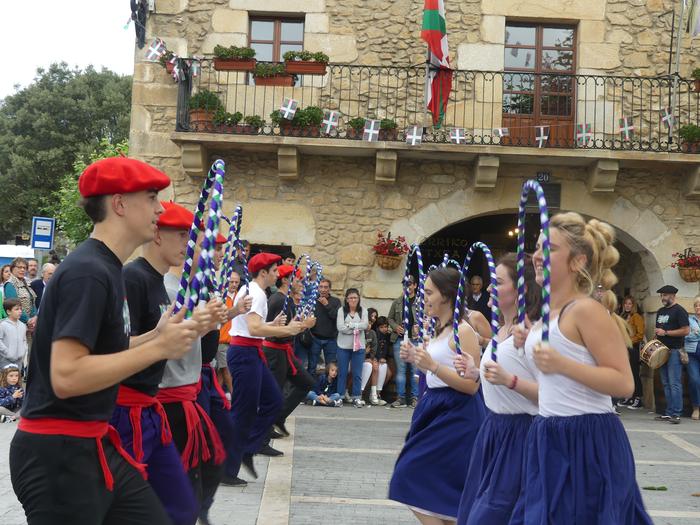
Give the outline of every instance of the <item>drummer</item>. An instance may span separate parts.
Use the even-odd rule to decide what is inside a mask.
[[[682,384],[681,377],[682,366],[680,358],[680,352],[684,347],[684,337],[690,333],[690,326],[688,313],[683,307],[676,303],[677,288],[671,285],[666,285],[657,290],[663,305],[657,312],[655,334],[657,339],[669,349],[668,361],[660,369],[660,373],[666,401],[665,414],[654,417],[656,420],[669,422],[673,424],[679,424],[683,406]]]

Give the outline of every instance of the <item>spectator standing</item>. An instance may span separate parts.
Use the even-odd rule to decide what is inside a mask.
[[[20,303],[18,299],[10,298],[3,301],[3,305],[8,317],[0,321],[0,368],[10,364],[21,367],[27,352],[27,326],[19,320],[22,312]]]
[[[25,278],[26,283],[29,284],[38,278],[38,261],[34,258],[28,258],[27,261],[27,274]]]
[[[332,284],[330,280],[323,278],[319,284],[319,295],[315,309],[316,325],[310,330],[312,337],[309,359],[308,370],[312,375],[316,376],[316,368],[322,351],[326,366],[330,363],[336,361],[337,355],[337,339],[338,335],[337,322],[338,313],[341,308],[341,304],[339,299],[331,295],[331,288]]]
[[[11,274],[10,265],[4,265],[0,271],[0,319],[6,318],[6,313],[2,305],[3,300],[4,302],[4,285],[9,279]]]
[[[346,291],[344,304],[337,312],[337,354],[339,370],[338,379],[338,393],[346,392],[345,400],[348,400],[347,393],[348,370],[352,371],[352,394],[350,398],[354,406],[359,408],[365,405],[361,397],[362,372],[365,355],[366,342],[365,331],[368,326],[367,310],[362,308],[359,291],[355,288],[350,288]]]
[[[390,406],[394,408],[404,408],[408,405],[415,409],[418,396],[418,382],[413,364],[407,362],[400,357],[400,346],[404,337],[403,314],[403,295],[393,301],[387,318],[391,331],[391,340],[393,347],[393,353],[396,366],[396,385],[398,397]],[[408,276],[409,316],[408,322],[410,338],[414,335],[414,327],[418,328],[415,320],[417,316],[415,300],[417,284],[413,276]],[[410,394],[406,388],[406,375],[408,371],[410,386]]]
[[[10,364],[0,368],[0,423],[15,421],[19,418],[24,396],[24,391],[21,386],[20,377],[20,368],[14,364]]]
[[[27,284],[25,280],[27,269],[27,261],[22,258],[15,258],[11,264],[11,274],[9,279],[4,285],[4,294],[5,298],[15,298],[19,299],[22,310],[21,321],[26,324],[29,332],[32,333],[36,325],[36,308],[35,303],[36,297],[34,292]]]
[[[483,281],[482,277],[478,275],[473,275],[470,280],[470,292],[467,299],[467,305],[469,309],[478,311],[487,319],[491,319],[491,309],[489,305],[490,294],[483,289]]]
[[[666,285],[656,291],[661,295],[662,308],[657,311],[655,333],[659,341],[669,348],[669,355],[667,363],[660,368],[660,372],[666,401],[666,407],[665,414],[657,416],[655,420],[667,421],[673,424],[679,424],[683,406],[682,386],[681,377],[682,368],[680,352],[684,347],[684,337],[690,334],[689,318],[685,309],[676,303],[676,296],[678,289],[670,285]]]
[[[690,391],[690,397],[693,407],[691,418],[694,420],[700,420],[700,356],[698,350],[700,343],[700,295],[693,300],[694,314],[689,316],[690,333],[685,338],[685,350],[688,356],[688,362],[686,366],[688,374],[688,384]]]
[[[240,276],[244,276],[245,274],[246,261],[248,261],[250,257],[250,253],[251,249],[250,244],[247,240],[241,240],[241,244],[243,247],[243,253],[241,253],[240,249],[236,248],[236,256],[232,262],[233,270]]]
[[[643,317],[638,313],[636,304],[634,300],[630,295],[623,299],[622,318],[628,323],[632,345],[629,351],[629,358],[635,384],[635,390],[632,398],[625,403],[625,406],[630,409],[636,409],[642,407],[642,395],[646,398],[650,396],[652,401],[648,404],[645,401],[644,405],[649,410],[654,410],[653,393],[653,371],[645,364],[640,362],[640,347],[644,338],[645,326]],[[646,386],[642,385],[642,369],[646,368],[645,373],[648,376],[651,372],[652,383]],[[652,391],[647,393],[647,388]]]
[[[46,285],[53,275],[56,268],[54,264],[50,263],[47,263],[42,266],[41,278],[33,280],[30,284],[30,286],[36,295],[35,304],[37,311],[39,308],[40,304],[43,293]]]
[[[7,264],[7,265],[2,266],[0,281],[0,285],[2,285],[10,279],[11,273],[11,265]]]

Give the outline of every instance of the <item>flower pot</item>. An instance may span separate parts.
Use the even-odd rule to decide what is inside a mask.
[[[257,135],[259,131],[258,127],[247,125],[229,125],[224,124],[216,126],[216,130],[222,133],[239,134]]]
[[[684,267],[678,267],[678,269],[680,276],[684,281],[693,283],[696,282],[700,282],[700,268]]]
[[[285,64],[285,69],[287,73],[294,74],[319,75],[325,75],[327,66],[326,62],[308,61],[287,61]]]
[[[360,130],[350,127],[348,127],[346,131],[346,137],[347,139],[356,140],[361,140],[363,137],[363,129],[358,129]]]
[[[255,77],[255,85],[262,86],[285,86],[290,87],[294,85],[294,77],[291,75],[275,75],[277,76],[265,77]]]
[[[682,142],[681,147],[682,151],[686,153],[700,153],[700,142],[691,142],[693,143],[686,142]]]
[[[214,58],[214,69],[220,71],[241,71],[252,72],[255,68],[257,62],[256,59],[230,59]]]
[[[394,270],[398,268],[402,260],[402,256],[386,255],[376,254],[376,259],[377,265],[381,268],[385,270]]]
[[[213,119],[215,114],[214,110],[198,109],[189,110],[189,119],[190,129],[193,131],[214,131],[215,127],[213,123]]]
[[[303,137],[320,137],[320,127],[303,127],[293,126],[290,121],[284,121],[279,124],[280,130],[280,135],[284,136]]]
[[[380,130],[378,138],[379,141],[393,141],[397,140],[398,134],[398,129],[391,129],[389,130]],[[346,138],[353,140],[362,140],[364,133],[364,129],[347,128],[346,133]]]

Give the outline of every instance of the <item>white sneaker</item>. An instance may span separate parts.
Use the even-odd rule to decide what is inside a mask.
[[[352,402],[352,398],[350,396],[348,392],[345,392],[345,394],[343,398],[344,402],[348,403]]]
[[[376,395],[374,396],[370,396],[370,404],[374,406],[376,406],[380,404],[378,399]]]
[[[358,408],[364,407],[366,404],[362,399],[358,398],[352,401],[352,402],[355,407]]]
[[[343,405],[343,400],[341,399],[339,399],[334,402],[336,408],[337,407],[342,407]]]

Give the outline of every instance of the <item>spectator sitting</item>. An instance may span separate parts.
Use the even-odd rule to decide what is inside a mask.
[[[373,405],[380,405],[377,394],[377,381],[378,363],[376,359],[377,339],[377,335],[370,325],[365,331],[366,346],[365,347],[365,362],[363,362],[361,391],[364,392],[367,384],[371,380],[371,386],[370,403]],[[368,316],[369,314],[372,309],[368,309]]]
[[[336,363],[332,362],[326,366],[326,374],[319,375],[318,382],[315,388],[307,394],[307,400],[314,406],[329,406],[338,407],[342,406],[343,402],[340,395],[337,390],[338,382],[338,368]]]
[[[8,317],[0,321],[0,368],[8,365],[21,366],[28,349],[26,333],[28,328],[20,320],[22,312],[19,299],[9,298],[3,301],[3,307],[7,313]]]
[[[368,308],[368,317],[369,329],[377,331],[376,330],[376,322],[378,318],[378,311],[374,308],[369,307],[371,308]]]
[[[387,317],[379,316],[375,324],[377,339],[377,348],[375,356],[375,360],[377,364],[376,371],[377,377],[376,381],[377,395],[377,400],[379,405],[384,405],[387,403],[381,397],[381,393],[384,385],[390,381],[392,377],[392,373],[388,363],[389,356],[392,350],[391,335],[391,331]]]
[[[19,367],[13,364],[10,364],[3,367],[0,371],[0,423],[16,421],[20,415],[21,408],[24,395],[24,391],[21,386]]]

